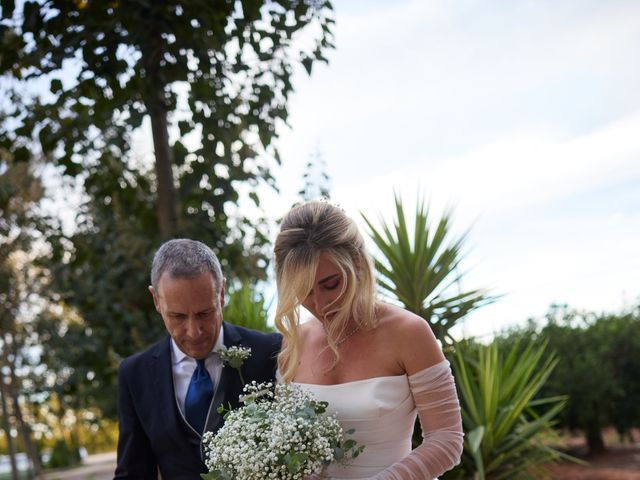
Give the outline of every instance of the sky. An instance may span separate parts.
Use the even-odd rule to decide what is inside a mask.
[[[314,67],[311,77],[298,74],[289,106],[291,128],[282,130],[278,144],[284,165],[275,172],[281,193],[264,193],[264,202],[275,219],[282,216],[298,196],[305,164],[317,151],[323,156],[331,182],[331,198],[361,224],[360,214],[390,220],[395,190],[411,210],[419,197],[429,201],[435,219],[448,207],[454,208],[454,229],[459,233],[469,230],[463,264],[463,288],[487,288],[501,299],[470,314],[457,330],[458,335],[485,337],[533,317],[542,317],[552,303],[567,303],[573,308],[598,312],[621,311],[640,300],[640,60],[640,2],[579,0],[505,1],[352,1],[335,1],[335,49],[328,54],[329,64]]]

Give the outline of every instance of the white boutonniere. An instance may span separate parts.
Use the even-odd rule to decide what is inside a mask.
[[[241,370],[241,368],[245,360],[249,358],[251,354],[251,348],[234,346],[228,348],[223,346],[217,350],[221,358],[223,365],[231,367],[237,370],[244,386],[245,382]]]

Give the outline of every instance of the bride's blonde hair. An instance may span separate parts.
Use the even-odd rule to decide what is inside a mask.
[[[312,201],[293,208],[284,218],[274,247],[278,298],[275,320],[276,327],[284,336],[283,348],[278,357],[278,367],[284,381],[289,381],[294,378],[300,355],[299,331],[300,307],[313,288],[320,255],[324,254],[340,271],[343,279],[341,292],[335,302],[336,306],[327,313],[333,314],[332,321],[324,324],[327,334],[328,344],[335,356],[334,366],[340,359],[336,341],[344,334],[347,322],[352,318],[363,329],[376,326],[375,309],[375,281],[372,262],[366,251],[363,239],[355,223],[340,208],[323,201]]]

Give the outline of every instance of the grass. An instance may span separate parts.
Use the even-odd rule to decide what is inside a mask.
[[[29,478],[29,475],[27,470],[21,470],[23,471],[19,471],[19,475],[18,478],[22,480],[23,479],[25,480]],[[8,473],[0,473],[0,480],[11,480],[12,476],[10,472]]]

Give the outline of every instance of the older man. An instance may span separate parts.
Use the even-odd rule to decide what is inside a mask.
[[[163,479],[198,479],[207,470],[202,459],[202,434],[207,431],[217,431],[223,423],[222,415],[217,413],[218,405],[238,406],[238,398],[242,391],[242,382],[239,372],[223,365],[217,350],[222,347],[240,346],[251,349],[251,354],[242,365],[242,376],[247,381],[255,380],[261,382],[273,380],[276,368],[275,359],[281,344],[280,334],[267,334],[232,325],[223,321],[224,291],[225,283],[218,260],[212,250],[200,242],[187,239],[176,239],[164,243],[154,256],[150,289],[156,309],[161,315],[169,336],[144,351],[127,358],[120,365],[118,377],[118,404],[119,426],[118,457],[115,479],[156,479],[159,471]]]

